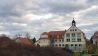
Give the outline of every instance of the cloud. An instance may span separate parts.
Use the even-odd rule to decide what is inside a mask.
[[[36,0],[6,0],[8,1],[4,0],[1,0],[0,5],[0,33],[4,33],[10,35],[14,35],[19,33],[24,34],[28,32],[34,37],[34,36],[38,38],[39,38],[40,34],[45,31],[62,30],[68,29],[71,25],[71,22],[74,17],[77,23],[77,27],[79,27],[82,31],[86,33],[86,34],[89,39],[92,33],[93,35],[93,32],[97,30],[98,26],[97,21],[98,23],[98,16],[97,18],[98,14],[98,0],[80,0],[82,1],[76,0],[59,0],[61,1],[55,0],[40,0],[42,1]]]

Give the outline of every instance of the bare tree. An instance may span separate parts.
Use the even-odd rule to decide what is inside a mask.
[[[26,36],[29,40],[31,36],[30,37],[30,33],[26,33]]]

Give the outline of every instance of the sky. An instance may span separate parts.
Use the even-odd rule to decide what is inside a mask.
[[[98,0],[0,0],[0,34],[5,34],[10,36],[14,36],[18,34],[24,34],[28,33],[33,37],[39,38],[41,33],[44,32],[55,31],[59,30],[57,31],[65,30],[65,29],[67,30],[71,25],[71,23],[74,17],[77,24],[77,27],[83,31],[86,35],[86,36],[88,39],[92,36],[95,31],[98,31]]]

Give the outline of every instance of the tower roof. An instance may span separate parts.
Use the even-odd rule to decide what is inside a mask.
[[[73,19],[72,23],[76,23],[74,19]]]
[[[75,21],[73,17],[72,26],[76,26],[76,22]]]

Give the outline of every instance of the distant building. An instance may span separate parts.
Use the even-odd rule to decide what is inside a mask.
[[[25,37],[17,37],[15,40],[15,42],[21,44],[22,45],[26,45],[33,46],[32,40],[29,39]]]
[[[92,37],[91,36],[91,40],[94,42],[92,43],[98,46],[98,31],[96,31]]]
[[[65,48],[65,47],[70,49],[74,51],[83,51],[84,50],[86,45],[85,46],[86,42],[86,38],[85,35],[81,30],[76,27],[76,23],[74,19],[72,22],[72,26],[67,30],[61,31],[54,31],[46,32],[42,33],[39,39],[35,44],[39,44],[41,47],[45,47],[49,46],[58,47]]]

